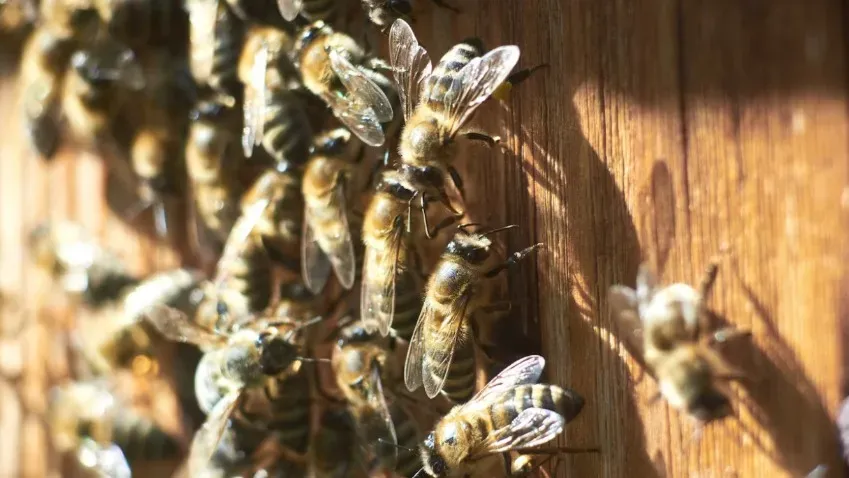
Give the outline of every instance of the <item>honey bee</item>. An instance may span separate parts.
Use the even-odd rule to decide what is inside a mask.
[[[305,205],[301,259],[302,273],[306,286],[315,294],[323,289],[332,267],[341,286],[347,290],[353,286],[356,270],[356,260],[353,240],[348,220],[348,203],[357,165],[362,159],[365,147],[347,129],[339,128],[327,132],[316,138],[311,156],[305,168],[302,189]]]
[[[365,250],[363,262],[361,301],[361,312],[364,325],[370,332],[377,330],[383,335],[388,335],[391,327],[399,337],[408,339],[411,335],[421,308],[421,293],[424,281],[415,244],[421,236],[435,234],[444,225],[440,224],[432,231],[422,231],[417,222],[413,224],[411,215],[412,203],[416,196],[415,192],[404,187],[397,171],[391,170],[383,172],[364,216],[362,233]]]
[[[686,284],[678,283],[661,288],[657,284],[657,279],[646,264],[642,265],[638,273],[636,290],[619,285],[610,288],[608,298],[613,315],[629,335],[638,330],[642,331],[642,341],[631,340],[627,342],[634,347],[659,385],[660,393],[672,407],[686,412],[698,420],[705,422],[723,418],[732,412],[727,393],[722,391],[724,382],[744,379],[743,373],[726,363],[711,346],[749,333],[729,327],[711,332],[705,301],[711,292],[718,270],[718,263],[715,259],[709,266],[698,290]]]
[[[279,170],[303,165],[307,160],[313,133],[301,95],[297,91],[300,87],[299,73],[287,55],[293,43],[290,35],[282,30],[270,27],[251,29],[239,62],[239,76],[245,85],[244,118],[242,142],[245,156],[249,158],[255,145],[262,143],[264,148],[275,161]]]
[[[459,134],[494,144],[496,140],[478,132],[460,132],[478,107],[507,79],[520,57],[519,48],[511,45],[498,47],[484,54],[479,40],[467,40],[451,48],[434,68],[426,50],[420,46],[410,26],[400,18],[393,23],[389,34],[390,62],[397,84],[406,123],[401,133],[400,146],[400,168],[403,172],[408,189],[424,192],[440,201],[455,212],[445,186],[451,183],[462,196],[462,184],[452,164],[455,150],[454,139]]]
[[[509,310],[510,302],[493,302],[493,278],[508,267],[516,264],[542,244],[537,244],[514,253],[504,262],[499,261],[488,235],[514,227],[509,226],[480,233],[468,232],[465,225],[461,225],[446,249],[428,282],[423,307],[411,339],[405,364],[404,378],[408,390],[413,391],[423,385],[427,396],[432,398],[441,392],[454,403],[466,402],[474,392],[476,327],[480,327],[481,314]]]
[[[330,478],[365,477],[364,468],[360,462],[362,458],[357,456],[358,444],[354,423],[354,419],[346,408],[332,408],[324,411],[320,420],[320,427],[311,440],[308,458],[309,468],[312,478]]]
[[[289,22],[293,21],[300,15],[310,22],[321,21],[330,21],[335,17],[338,0],[277,0],[278,8],[282,17]]]
[[[279,443],[294,450],[305,447],[308,434],[309,399],[307,378],[301,371],[301,362],[310,360],[300,356],[301,347],[297,339],[302,329],[320,321],[321,317],[284,330],[283,324],[261,320],[246,328],[233,323],[223,330],[216,331],[205,328],[172,309],[160,308],[146,316],[157,329],[172,340],[195,343],[206,351],[195,374],[195,392],[201,408],[207,415],[207,421],[196,434],[190,451],[189,466],[190,475],[194,476],[206,467],[215,452],[231,418],[243,426],[272,432]]]
[[[303,196],[301,192],[301,176],[296,170],[288,169],[281,171],[274,169],[268,169],[257,179],[242,198],[243,211],[255,204],[266,202],[268,206],[262,213],[252,230],[253,235],[264,248],[263,252],[292,272],[300,270],[300,243],[304,209]]]
[[[131,92],[140,90],[145,86],[144,74],[132,51],[113,41],[104,39],[89,47],[75,51],[71,57],[70,66],[65,76],[62,100],[62,110],[72,136],[85,147],[97,149],[114,141],[113,121],[128,98]]]
[[[90,307],[97,308],[117,300],[126,292],[139,283],[139,279],[130,273],[119,258],[110,251],[105,249],[79,224],[68,222],[45,222],[32,230],[29,235],[28,244],[35,264],[50,275],[66,293]]]
[[[325,101],[337,119],[347,127],[365,143],[371,146],[381,146],[386,141],[382,123],[390,123],[393,118],[393,106],[384,89],[394,90],[390,81],[376,70],[389,68],[379,60],[368,56],[362,47],[349,36],[335,31],[329,26],[320,21],[303,28],[294,48],[304,85],[308,90]]]
[[[565,424],[573,420],[580,412],[584,404],[584,399],[574,391],[553,385],[537,384],[545,364],[543,357],[533,355],[516,361],[495,377],[467,403],[456,406],[436,424],[432,431],[419,446],[423,467],[417,476],[423,472],[432,477],[452,477],[469,476],[476,470],[482,470],[488,457],[512,451],[522,452],[546,443],[561,433]],[[560,452],[581,452],[598,451],[593,449],[561,448]]]
[[[185,153],[187,170],[191,185],[197,217],[205,230],[211,232],[217,242],[223,244],[239,216],[238,198],[241,194],[241,187],[231,170],[241,155],[237,148],[237,139],[234,133],[234,124],[238,119],[235,110],[217,101],[201,100],[191,113],[189,130]]]
[[[123,404],[110,390],[106,382],[99,381],[73,382],[52,390],[49,402],[49,422],[53,443],[61,453],[74,452],[80,460],[81,464],[96,472],[95,476],[130,477],[129,462],[145,460],[174,458],[182,452],[181,446],[177,440],[162,430],[149,419]]]

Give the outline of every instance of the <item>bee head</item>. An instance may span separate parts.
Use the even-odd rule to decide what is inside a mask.
[[[697,419],[706,423],[715,420],[721,419],[729,415],[732,411],[729,399],[717,390],[711,388],[699,394],[689,403],[688,412]]]
[[[412,6],[410,0],[388,0],[387,5],[390,9],[399,14],[405,16],[409,16],[412,12]]]
[[[459,257],[471,264],[482,264],[490,257],[492,244],[490,239],[480,234],[468,232],[460,228],[446,248],[446,252]]]
[[[144,87],[144,79],[142,70],[131,50],[112,43],[108,43],[95,46],[96,50],[77,50],[71,57],[71,65],[75,73],[86,82],[95,86],[104,86],[111,83],[120,83],[134,90],[138,90]]]
[[[277,375],[285,370],[298,359],[298,351],[295,345],[282,336],[271,333],[266,331],[260,334],[257,340],[257,346],[260,355],[259,359],[260,369],[263,374],[268,375]]]
[[[314,41],[323,36],[328,35],[331,31],[330,27],[322,21],[318,21],[304,27],[296,41],[294,49],[295,52],[301,52],[306,48],[310,46]]]
[[[432,431],[425,439],[420,446],[421,458],[425,472],[429,475],[435,477],[443,476],[447,471],[447,465],[445,461],[441,456],[436,449],[436,445],[434,433]]]

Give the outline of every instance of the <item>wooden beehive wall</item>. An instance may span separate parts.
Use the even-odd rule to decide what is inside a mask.
[[[414,30],[435,58],[465,36],[480,35],[488,46],[514,43],[522,48],[521,66],[550,65],[515,89],[509,101],[486,104],[476,118],[481,129],[502,135],[506,151],[467,146],[458,163],[466,183],[470,215],[493,224],[516,223],[522,228],[505,236],[510,251],[541,241],[546,250],[510,275],[511,297],[521,308],[522,328],[548,359],[547,380],[574,387],[589,403],[561,443],[600,446],[602,453],[559,459],[558,476],[802,476],[821,463],[837,476],[842,475],[833,420],[844,393],[843,350],[838,331],[845,281],[849,167],[846,69],[849,5],[837,0],[715,0],[708,2],[677,0],[454,0],[464,11],[459,16],[420,0]],[[638,381],[639,368],[623,347],[607,310],[606,289],[615,282],[633,285],[639,262],[649,260],[664,281],[697,283],[710,258],[725,249],[710,306],[720,318],[754,333],[728,353],[751,379],[736,389],[736,418],[699,430],[685,417],[651,397],[658,391],[650,377]],[[0,287],[24,295],[38,287],[22,243],[26,229],[45,216],[77,218],[115,246],[140,270],[154,270],[178,259],[104,213],[101,164],[95,159],[70,153],[48,168],[24,152],[13,108],[14,92],[8,83],[2,92],[0,158]],[[45,325],[30,330],[21,342],[5,341],[0,349],[4,367],[23,357],[17,380],[0,385],[0,417],[5,445],[0,449],[0,476],[39,476],[56,466],[43,447],[44,431],[36,417],[43,406],[43,389],[62,360],[53,360],[61,346]]]

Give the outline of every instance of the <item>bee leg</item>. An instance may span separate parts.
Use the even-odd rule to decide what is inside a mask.
[[[711,261],[707,267],[699,287],[699,291],[703,302],[706,301],[710,294],[714,285],[718,273],[719,263],[718,264],[719,258],[715,256]]]
[[[427,202],[425,195],[422,193],[420,207],[426,236],[428,239],[432,239],[443,229],[455,223],[459,219],[455,216],[449,216],[445,218],[437,224],[435,225],[433,229],[430,229],[426,212]]]
[[[457,14],[462,13],[460,9],[454,6],[449,4],[443,0],[431,0],[434,4],[441,8],[443,8],[452,11]]]
[[[459,174],[457,170],[453,166],[449,166],[448,171],[451,178],[460,195],[461,199],[465,200],[465,193],[464,184],[462,178]]]
[[[514,253],[503,263],[497,266],[485,273],[486,277],[490,278],[495,276],[507,268],[516,264],[527,256],[537,248],[542,247],[542,243],[539,243]]]
[[[725,343],[744,337],[751,337],[751,331],[730,326],[728,327],[724,327],[713,332],[709,337],[709,344]]]
[[[506,82],[513,86],[515,86],[525,81],[534,73],[538,70],[544,68],[550,67],[550,65],[546,63],[542,63],[529,68],[523,69],[511,74],[505,81]]]
[[[466,138],[472,140],[485,142],[490,147],[494,147],[501,143],[501,138],[497,136],[492,136],[488,134],[482,132],[476,131],[468,131],[461,134]]]

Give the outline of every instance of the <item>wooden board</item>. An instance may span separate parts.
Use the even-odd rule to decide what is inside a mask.
[[[476,124],[502,137],[506,152],[475,145],[464,147],[458,164],[465,179],[470,216],[494,225],[517,223],[522,228],[505,236],[508,251],[543,241],[544,252],[510,274],[511,297],[520,307],[520,327],[548,358],[547,380],[577,389],[588,400],[584,413],[569,426],[563,444],[600,446],[603,452],[560,459],[556,476],[803,476],[821,462],[842,475],[832,421],[842,397],[844,350],[838,333],[845,287],[849,162],[847,134],[846,4],[836,0],[750,2],[719,0],[708,2],[595,0],[454,0],[464,11],[459,16],[421,0],[414,28],[434,58],[465,36],[480,35],[488,46],[512,43],[523,48],[521,66],[550,65],[518,87],[506,103],[493,102],[482,107]],[[699,430],[685,417],[651,398],[657,390],[650,377],[638,382],[639,369],[619,341],[605,302],[606,289],[615,282],[633,285],[638,264],[647,259],[667,282],[697,282],[710,258],[727,246],[710,306],[721,318],[753,332],[752,340],[727,352],[752,380],[737,389],[736,418]],[[26,229],[46,217],[78,219],[118,249],[138,271],[153,270],[178,261],[173,253],[134,233],[104,211],[102,166],[95,158],[69,153],[48,168],[23,152],[8,83],[0,101],[4,137],[0,145],[0,288],[26,296],[42,286],[22,247]],[[29,331],[22,341],[2,343],[3,369],[23,358],[18,381],[0,387],[0,422],[5,442],[0,452],[0,476],[42,476],[57,469],[43,445],[45,431],[38,418],[45,390],[63,363],[55,356],[63,344],[46,325]]]

